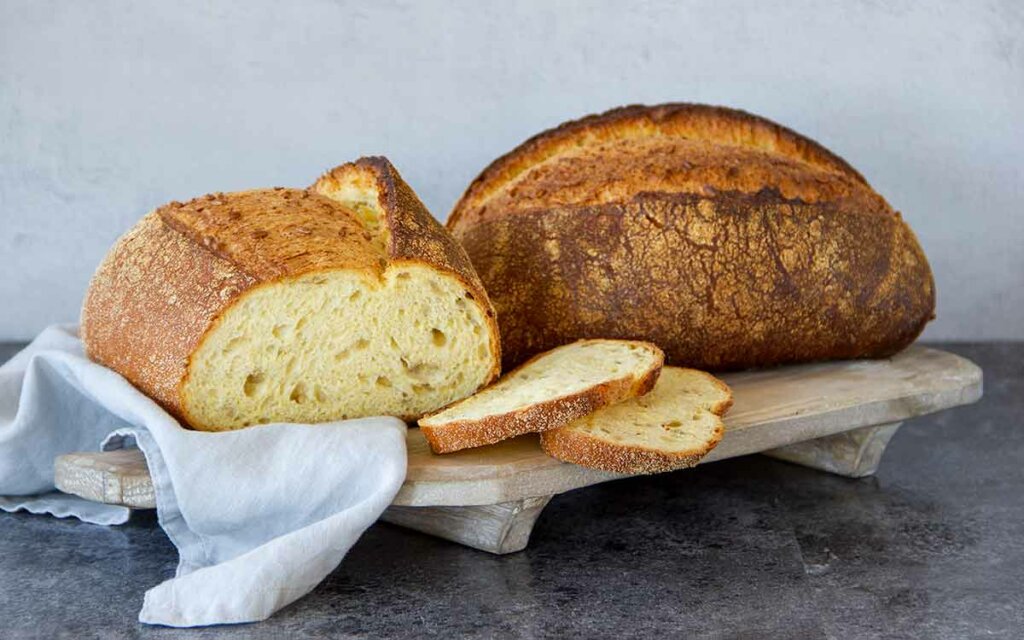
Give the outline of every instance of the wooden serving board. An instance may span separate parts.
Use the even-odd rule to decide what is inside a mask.
[[[890,359],[830,362],[721,375],[733,390],[735,402],[726,419],[726,435],[702,463],[755,453],[761,453],[841,475],[859,477],[873,474],[891,436],[903,420],[978,400],[982,394],[982,371],[970,361],[944,351],[914,346]],[[409,461],[406,481],[382,519],[495,553],[507,553],[525,548],[535,520],[552,495],[625,476],[562,463],[542,453],[536,435],[525,436],[495,445],[443,455],[432,454],[418,429],[410,428],[407,437]],[[58,458],[55,466],[56,486],[63,491],[97,501],[139,508],[155,508],[155,498],[143,456],[137,449],[98,453],[73,453]]]

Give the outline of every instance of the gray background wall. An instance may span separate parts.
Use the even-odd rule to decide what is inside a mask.
[[[218,190],[277,185],[304,186],[326,168],[364,154],[387,154],[442,220],[464,187],[487,162],[541,129],[583,114],[633,102],[696,101],[736,106],[768,116],[817,139],[848,159],[901,211],[918,234],[936,272],[940,315],[925,335],[932,339],[1023,339],[1024,329],[1024,6],[1019,2],[747,2],[714,0],[691,2],[365,2],[60,2],[0,0],[0,339],[25,339],[50,322],[73,320],[90,273],[112,241],[146,211],[166,201]]]

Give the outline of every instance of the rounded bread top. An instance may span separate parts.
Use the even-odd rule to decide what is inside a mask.
[[[569,122],[537,135],[491,163],[469,187],[449,217],[448,226],[455,231],[506,213],[556,206],[596,204],[625,201],[645,192],[693,193],[709,195],[717,191],[756,192],[766,188],[777,189],[782,197],[810,201],[845,198],[861,204],[864,210],[893,215],[892,209],[848,163],[812,140],[764,118],[734,109],[694,104],[667,104],[656,106],[628,106]]]

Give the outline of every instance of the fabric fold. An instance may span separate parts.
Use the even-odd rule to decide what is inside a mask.
[[[66,452],[121,448],[133,441],[145,455],[155,489],[159,523],[180,552],[176,576],[147,591],[139,621],[152,624],[190,626],[258,621],[309,592],[338,565],[353,544],[388,506],[403,483],[406,470],[405,423],[389,416],[312,425],[271,424],[218,434],[183,429],[168,413],[114,372],[87,360],[73,326],[54,326],[46,330],[0,370],[0,509],[76,517],[96,524],[119,524],[128,519],[125,507],[97,504],[53,491],[53,460]]]

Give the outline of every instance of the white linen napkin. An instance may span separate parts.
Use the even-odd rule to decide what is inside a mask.
[[[122,524],[129,516],[128,508],[93,503],[54,491],[53,462],[58,455],[102,447],[107,450],[137,443],[145,455],[154,484],[159,522],[181,554],[176,576],[146,592],[140,622],[180,627],[259,621],[309,592],[340,563],[346,552],[392,501],[406,475],[405,423],[391,416],[312,425],[272,424],[217,434],[185,430],[163,409],[115,373],[86,359],[74,326],[52,326],[0,369],[0,509],[76,517],[96,524]]]

